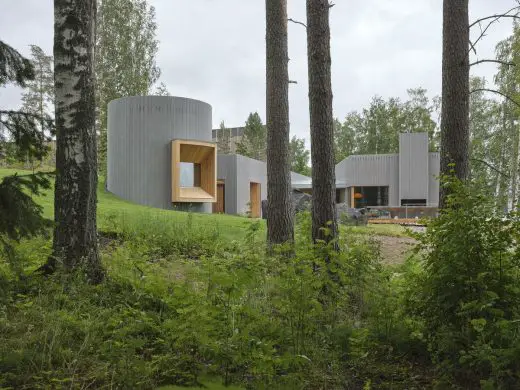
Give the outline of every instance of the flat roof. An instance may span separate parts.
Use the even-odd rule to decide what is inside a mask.
[[[291,183],[292,188],[297,189],[311,189],[312,187],[312,180],[308,180],[310,181],[295,181]],[[346,182],[342,181],[337,181],[336,184],[336,188],[339,189],[347,188],[348,186]]]

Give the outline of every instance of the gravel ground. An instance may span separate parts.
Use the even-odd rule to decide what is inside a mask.
[[[394,265],[403,263],[406,259],[410,251],[417,242],[415,239],[407,237],[398,237],[384,236],[380,235],[375,237],[380,244],[381,253],[383,260],[383,264]]]

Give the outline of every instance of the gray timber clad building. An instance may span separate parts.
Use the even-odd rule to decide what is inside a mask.
[[[438,178],[440,166],[439,153],[429,151],[428,135],[424,133],[401,133],[399,140],[399,153],[395,154],[367,155],[356,155],[350,156],[336,165],[337,202],[345,202],[352,207],[399,207],[409,206],[424,207],[438,207],[439,187]]]
[[[267,186],[266,163],[236,154],[215,156],[215,166],[204,169],[209,156],[203,153],[203,161],[198,161],[199,148],[207,148],[215,134],[212,130],[212,109],[209,104],[196,100],[177,97],[144,96],[120,98],[110,102],[108,107],[107,190],[124,199],[143,205],[166,209],[174,209],[233,214],[249,214],[254,217],[261,217],[261,201],[267,198]],[[204,171],[211,173],[211,169],[213,174],[206,178],[215,184],[215,193],[211,194],[211,190],[201,191],[201,186],[213,184],[204,183]],[[293,181],[309,183],[311,178],[292,173]],[[180,152],[175,157],[175,145],[178,141],[182,144],[177,147]],[[235,129],[235,136],[239,135],[239,129]],[[183,192],[190,194],[183,198]],[[178,176],[173,172],[178,169]],[[202,191],[202,197],[197,199]],[[175,202],[180,198],[185,200]]]
[[[261,202],[267,198],[267,184],[266,163],[236,154],[225,155],[218,154],[214,140],[216,135],[212,127],[212,107],[208,104],[197,100],[175,97],[151,96],[118,98],[108,104],[108,156],[107,189],[119,197],[143,205],[166,209],[174,209],[233,214],[248,214],[253,217],[261,217]],[[369,207],[385,208],[419,207],[432,209],[437,207],[439,195],[439,154],[430,152],[427,133],[401,133],[399,140],[399,152],[395,154],[371,155],[352,155],[336,165],[336,201],[354,208]],[[312,189],[311,178],[291,172],[291,187],[310,193]],[[238,137],[240,129],[235,129]],[[400,215],[396,209],[394,215]]]
[[[261,205],[255,202],[267,199],[267,171],[265,162],[256,160],[245,156],[235,154],[225,155],[218,155],[217,168],[220,191],[223,196],[223,200],[217,199],[217,207],[220,207],[220,211],[229,214],[246,214],[251,211],[254,216],[261,216]],[[311,178],[292,172],[291,173],[291,182],[295,185],[298,183],[310,183]],[[255,185],[260,199],[255,200]]]
[[[186,209],[203,212],[211,212],[211,202],[189,202],[185,204],[172,202],[172,177],[171,142],[176,139],[204,141],[211,142],[212,132],[212,108],[209,104],[196,100],[185,98],[161,96],[142,96],[138,97],[125,97],[111,101],[108,106],[107,190],[122,198],[143,205],[166,209]]]

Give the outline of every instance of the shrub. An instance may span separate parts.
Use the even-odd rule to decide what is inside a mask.
[[[433,359],[436,364],[440,388],[452,387],[471,388],[492,388],[509,389],[516,388],[520,382],[519,372],[520,366],[519,312],[520,304],[519,264],[520,254],[518,244],[520,233],[520,223],[516,215],[511,214],[504,218],[494,214],[491,202],[471,185],[465,186],[454,178],[446,177],[443,182],[450,192],[446,207],[437,218],[431,221],[425,233],[417,236],[421,242],[420,248],[424,257],[424,272],[415,278],[415,288],[410,290],[408,296],[411,310],[425,325],[426,336]]]

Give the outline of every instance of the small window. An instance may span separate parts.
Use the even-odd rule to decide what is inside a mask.
[[[183,140],[174,140],[172,143],[172,202],[216,202],[216,145],[208,142]]]
[[[426,206],[427,202],[426,199],[401,199],[401,206]]]

